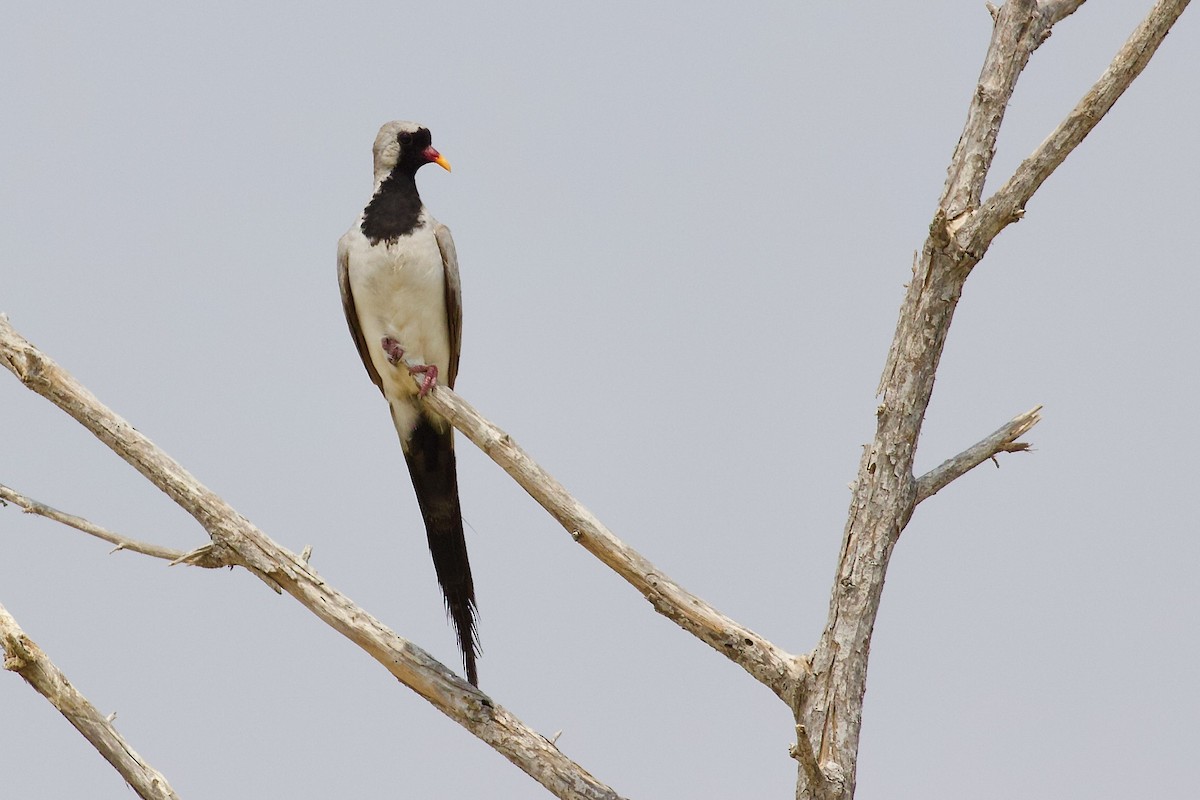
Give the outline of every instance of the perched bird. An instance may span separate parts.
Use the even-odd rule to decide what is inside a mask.
[[[449,162],[432,147],[430,130],[411,122],[396,121],[383,124],[374,143],[374,193],[360,217],[338,243],[338,276],[346,319],[367,373],[388,401],[424,521],[432,560],[459,643],[468,680],[477,686],[476,658],[478,650],[475,597],[462,523],[451,425],[423,408],[419,401],[438,379],[452,389],[457,375],[461,340],[461,288],[456,253],[450,231],[427,212],[416,187],[415,174],[421,166],[432,162],[450,171]],[[422,386],[417,387],[411,374],[423,374]]]

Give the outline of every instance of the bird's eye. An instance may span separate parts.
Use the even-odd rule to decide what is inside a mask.
[[[397,138],[398,142],[402,145],[406,145],[412,142],[412,133],[405,131],[399,133]]]

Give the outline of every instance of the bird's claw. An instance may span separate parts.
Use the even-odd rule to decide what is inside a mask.
[[[438,369],[436,365],[416,365],[408,368],[411,375],[421,374],[425,375],[418,393],[418,397],[424,398],[436,383],[438,375]]]
[[[417,365],[408,368],[410,375],[424,374],[424,378],[418,392],[419,397],[424,398],[437,382],[438,370],[435,365]],[[399,365],[405,356],[405,350],[396,339],[386,336],[381,339],[381,346],[390,364],[394,366]]]
[[[381,341],[381,345],[390,363],[394,366],[401,362],[406,351],[400,345],[398,341],[389,336],[384,336]]]

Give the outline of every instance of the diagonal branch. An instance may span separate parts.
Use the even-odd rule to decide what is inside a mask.
[[[641,593],[656,610],[736,663],[790,704],[807,668],[806,659],[785,652],[760,635],[729,618],[698,597],[685,590],[646,559],[611,533],[597,518],[514,442],[508,434],[484,418],[471,406],[451,390],[439,384],[425,398],[426,405],[448,420],[500,466],[566,529],[572,538]]]
[[[153,768],[132,749],[114,727],[71,683],[38,646],[24,632],[4,607],[0,604],[0,646],[4,653],[4,668],[17,673],[32,687],[49,701],[100,753],[119,773],[143,800],[179,800],[164,776]]]
[[[982,253],[999,232],[1023,215],[1025,206],[1036,191],[1111,109],[1122,94],[1143,71],[1190,0],[1158,0],[1146,17],[1133,32],[1101,76],[1066,117],[1032,155],[1025,159],[1006,183],[989,198],[956,236],[965,250]]]
[[[364,650],[396,678],[490,746],[558,797],[574,800],[619,800],[618,794],[559,751],[555,745],[452,672],[415,644],[403,639],[326,582],[301,558],[279,546],[143,435],[108,408],[68,373],[17,333],[0,314],[0,360],[25,386],[50,400],[83,425],[199,521],[212,538],[211,557],[246,567],[269,583],[288,593],[330,626]]]
[[[1000,452],[1023,452],[1029,449],[1029,444],[1016,441],[1041,420],[1040,405],[1014,418],[989,436],[926,473],[917,480],[917,490],[916,503],[920,502],[935,494],[954,480]]]

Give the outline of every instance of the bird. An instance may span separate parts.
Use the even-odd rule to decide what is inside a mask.
[[[346,320],[365,369],[388,403],[423,519],[435,571],[457,639],[468,681],[478,687],[476,659],[480,653],[475,593],[463,529],[452,428],[446,420],[423,407],[421,400],[437,381],[453,389],[459,368],[462,322],[461,286],[455,246],[449,229],[432,218],[419,196],[415,176],[420,167],[432,162],[450,172],[450,162],[433,147],[430,129],[414,122],[392,121],[381,126],[373,146],[374,192],[357,220],[338,242],[338,278]],[[420,387],[412,376],[422,375]]]

